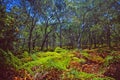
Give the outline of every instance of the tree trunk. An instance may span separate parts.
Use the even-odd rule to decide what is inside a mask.
[[[60,48],[62,48],[62,26],[60,24]]]
[[[32,45],[32,33],[36,25],[37,20],[36,17],[35,19],[36,15],[35,13],[34,16],[32,18],[32,24],[30,28],[29,35],[29,39],[28,37],[29,41],[28,39],[28,45],[29,53],[31,53]]]
[[[45,36],[42,43],[41,48],[41,52],[44,48],[44,47],[46,40],[48,36],[49,35],[45,35]]]
[[[46,49],[47,51],[49,46],[48,43],[48,36],[46,39]]]
[[[53,33],[52,40],[52,49],[56,48],[55,47],[56,40],[55,37],[55,33]]]
[[[32,47],[34,51],[36,44],[35,46],[36,42],[36,38],[34,41],[33,39],[33,42]]]
[[[89,36],[89,49],[91,49],[92,45],[92,40],[91,35],[92,35],[90,31]]]
[[[32,31],[30,30],[29,38],[28,45],[29,53],[31,53],[31,48],[32,44],[31,46],[32,42]]]
[[[94,38],[94,48],[98,47],[97,46],[96,35],[95,33]]]
[[[107,34],[106,32],[107,36],[107,44],[110,49],[111,47],[111,40],[110,36],[111,36],[110,28],[111,27],[107,26]]]
[[[81,47],[81,34],[79,34],[77,44],[77,48],[80,49]]]
[[[31,54],[32,44],[32,34],[33,30],[35,27],[36,22],[35,21],[33,25],[30,29],[29,36],[28,40],[29,38],[28,43],[29,54],[30,52]]]

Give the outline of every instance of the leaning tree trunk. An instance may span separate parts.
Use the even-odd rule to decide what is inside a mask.
[[[45,36],[42,43],[41,48],[41,52],[44,48],[44,47],[46,40],[48,36],[49,35],[45,35]]]

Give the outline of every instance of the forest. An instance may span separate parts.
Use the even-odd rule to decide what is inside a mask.
[[[0,80],[120,80],[120,0],[0,0]]]

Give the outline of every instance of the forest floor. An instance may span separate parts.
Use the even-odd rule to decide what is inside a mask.
[[[13,64],[17,67],[15,68],[9,68],[3,67],[5,68],[0,68],[0,76],[1,74],[0,80],[39,80],[120,80],[120,75],[119,77],[120,71],[120,49],[115,48],[114,50],[106,48],[93,49],[89,50],[89,49],[80,50],[74,49],[76,50],[68,50],[60,48],[56,48],[55,51],[50,52],[37,52],[33,54],[29,55],[28,56],[28,52],[24,52],[23,54],[18,56],[13,60],[11,60],[11,63],[15,63]],[[16,61],[13,61],[17,59],[17,63],[14,62]],[[19,62],[20,66],[17,66]],[[4,77],[8,77],[9,75],[9,79]]]

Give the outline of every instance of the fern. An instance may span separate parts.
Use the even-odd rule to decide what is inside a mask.
[[[20,65],[21,66],[23,63],[19,60],[21,59],[19,59],[10,52],[11,51],[6,52],[2,50],[0,50],[2,55],[2,59],[4,59],[4,63],[7,65],[13,66],[14,68],[18,69]]]
[[[32,58],[36,58],[37,56],[37,59],[35,59],[32,61],[30,61],[26,63],[24,63],[24,65],[19,68],[21,69],[25,69],[32,74],[35,72],[31,72],[33,71],[31,69],[36,66],[40,66],[42,70],[43,69],[44,70],[48,68],[55,68],[61,70],[66,70],[68,66],[71,59],[71,55],[66,54],[68,55],[65,56],[62,52],[61,54],[54,52],[48,52],[44,53],[40,53],[31,55]],[[45,67],[42,67],[43,66]]]
[[[79,80],[77,79],[82,80],[90,80],[95,77],[96,77],[96,75],[83,72],[80,72],[74,69],[70,69],[70,70],[63,74],[63,79],[66,78],[74,80],[76,79]]]
[[[105,66],[109,66],[110,63],[112,63],[113,57],[114,56],[109,56],[109,55],[103,60],[105,60],[103,65]]]
[[[29,53],[26,51],[24,51],[24,53],[22,55],[23,58],[29,57]]]
[[[93,80],[116,80],[114,78],[108,77],[102,78],[96,77],[98,78],[93,78]]]
[[[67,53],[68,51],[68,50],[60,48],[61,47],[56,47],[54,52],[61,53]]]

